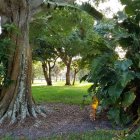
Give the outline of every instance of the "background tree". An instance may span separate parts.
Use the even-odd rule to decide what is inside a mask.
[[[73,80],[72,85],[75,85],[76,77],[78,73],[80,70],[80,64],[81,60],[82,59],[78,58],[74,60],[73,59],[72,64],[73,76]]]
[[[56,83],[58,80],[58,78],[62,69],[59,63],[57,62],[55,66],[53,68],[52,73],[55,78]]]
[[[33,61],[33,73],[34,73],[33,77],[34,75],[33,80],[38,79],[43,79],[44,78],[44,74],[42,68],[41,70],[42,64],[40,61]]]
[[[64,9],[63,11],[61,10],[56,10],[52,15],[53,18],[55,18],[55,20],[51,19],[52,20],[48,21],[47,28],[48,26],[47,36],[49,42],[55,46],[58,55],[66,66],[67,70],[66,75],[66,85],[70,85],[70,72],[72,60],[72,58],[78,55],[79,55],[80,51],[81,51],[83,39],[85,32],[86,28],[93,25],[93,18],[89,16],[88,16],[84,13],[85,14],[81,14],[72,10]],[[89,24],[86,24],[86,20],[87,18],[90,19],[89,22]],[[58,25],[57,23],[59,22],[60,24]],[[63,22],[64,20],[65,22],[65,23]],[[59,17],[58,15],[59,13]]]
[[[56,52],[53,46],[49,45],[46,40],[42,38],[38,38],[37,41],[37,43],[36,43],[38,47],[35,50],[34,48],[34,53],[32,54],[36,55],[33,57],[36,57],[37,60],[41,61],[42,65],[42,67],[44,75],[46,81],[48,86],[51,86],[52,84],[52,69],[54,68],[56,61],[58,57],[57,58]]]

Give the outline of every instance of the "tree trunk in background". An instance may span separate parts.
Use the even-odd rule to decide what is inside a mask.
[[[52,75],[51,74],[52,68],[49,61],[48,60],[49,72],[49,77],[48,81],[49,79],[48,83],[49,81],[49,86],[53,85],[52,84]]]
[[[57,76],[55,76],[55,82],[57,82]]]
[[[65,67],[67,68],[66,75],[66,81],[65,85],[71,85],[70,80],[70,64],[69,64]]]
[[[76,76],[78,72],[75,68],[74,73],[73,81],[72,85],[75,85]]]
[[[44,75],[47,85],[48,85],[48,68],[46,63],[44,62],[42,62],[42,67]]]
[[[47,66],[47,62],[42,62],[42,66],[45,79],[48,86],[51,86],[52,85],[51,74],[51,68]]]
[[[9,0],[10,1],[5,1],[8,14],[7,13],[9,23],[11,23],[15,24],[19,31],[19,33],[15,35],[11,33],[11,39],[15,44],[16,45],[14,52],[11,56],[9,60],[9,64],[7,75],[10,79],[13,82],[7,87],[3,87],[1,95],[0,110],[1,123],[4,119],[8,119],[13,123],[19,120],[23,120],[27,117],[30,116],[37,117],[37,114],[41,112],[36,108],[32,99],[31,90],[31,80],[32,64],[32,60],[31,49],[29,45],[29,30],[30,10],[30,5],[28,0],[24,1],[24,0],[17,1],[13,1]]]

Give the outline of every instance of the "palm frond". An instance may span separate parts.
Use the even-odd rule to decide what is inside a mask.
[[[83,3],[80,8],[85,11],[96,19],[99,20],[103,18],[103,15],[92,6],[88,3],[86,2],[87,3]]]
[[[79,5],[75,5],[69,4],[65,2],[56,2],[53,0],[54,1],[47,0],[46,3],[47,7],[50,8],[54,9],[59,8],[61,9],[62,8],[68,7],[66,8],[81,10],[86,12],[95,18],[95,19],[100,20],[103,18],[103,15],[92,6],[88,3],[83,3],[80,7]]]

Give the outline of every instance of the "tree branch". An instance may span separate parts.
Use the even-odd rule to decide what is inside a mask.
[[[55,60],[54,58],[54,62],[52,63],[54,63],[51,67],[51,69],[53,69],[55,65],[56,61],[58,58],[57,56]]]

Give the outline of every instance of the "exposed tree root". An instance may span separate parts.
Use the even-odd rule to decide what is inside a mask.
[[[4,115],[0,118],[0,124],[4,123],[7,119],[9,122],[9,124],[13,124],[18,122],[25,123],[23,122],[27,119],[25,118],[34,117],[32,118],[37,119],[38,116],[41,116],[46,117],[46,112],[43,108],[42,110],[41,107],[37,106],[32,106],[32,107],[29,112],[29,110],[28,110],[27,106],[23,108],[23,106],[20,111],[20,113],[18,110],[15,106],[17,105],[14,105],[14,108],[12,110],[8,109]]]

